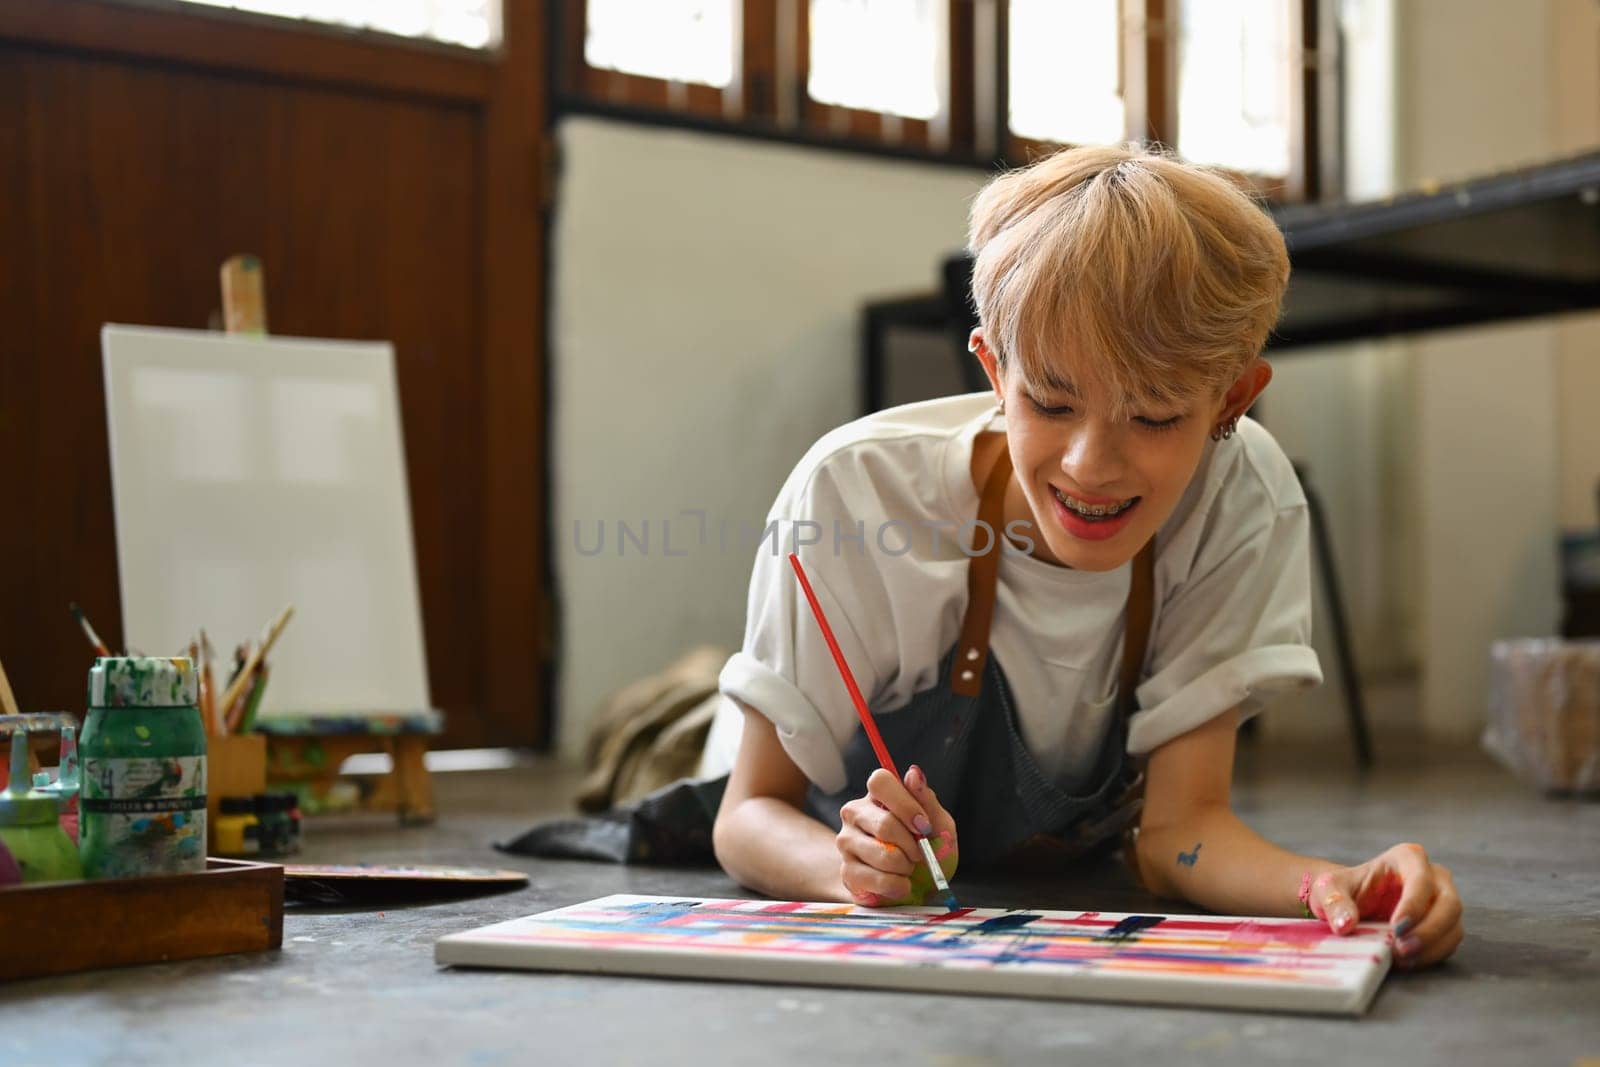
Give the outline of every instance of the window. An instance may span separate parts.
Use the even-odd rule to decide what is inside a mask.
[[[1113,143],[1135,139],[1172,145],[1184,158],[1228,169],[1259,192],[1278,198],[1299,199],[1336,189],[1336,137],[1338,122],[1336,0],[1007,0],[1006,11],[1008,118],[1007,156],[1022,160],[1048,146],[1038,143]],[[1318,60],[1318,42],[1326,42],[1328,55]]]
[[[925,120],[934,118],[942,109],[938,63],[941,56],[945,4],[937,0],[809,0],[809,74],[807,88],[810,99],[825,104]]]
[[[652,0],[646,5],[633,0],[588,0],[584,58],[590,67],[661,79],[724,88],[733,81],[735,52],[733,0]]]
[[[495,40],[494,26],[498,18],[498,3],[494,0],[184,0],[186,2],[290,18],[298,18],[477,48],[488,48]]]
[[[1190,159],[1223,167],[1265,195],[1294,200],[1336,190],[1339,137],[1337,0],[551,0],[560,47],[559,108],[633,114],[642,111],[810,143],[840,144],[981,166],[1021,162],[1055,144],[1163,142]]]
[[[1290,49],[1288,4],[1281,0],[1182,0],[1178,54],[1178,97],[1177,150],[1188,159],[1271,178],[1285,179],[1290,171],[1291,138],[1289,117],[1292,75],[1299,69]]]
[[[1076,144],[1105,144],[1121,142],[1127,137],[1127,114],[1122,92],[1122,38],[1119,0],[1076,0],[1072,4],[1053,0],[1010,0],[1008,31],[1008,87],[1010,131],[1017,136],[1034,140]]]

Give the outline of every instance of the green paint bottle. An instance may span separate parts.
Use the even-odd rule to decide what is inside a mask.
[[[197,706],[198,686],[192,663],[186,658],[114,657],[99,659],[89,673],[88,712],[79,744],[81,778],[79,846],[86,878],[104,878],[200,872],[206,868],[206,738]]]

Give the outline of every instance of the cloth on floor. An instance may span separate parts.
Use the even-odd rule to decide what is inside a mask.
[[[511,841],[495,844],[502,851],[525,855],[611,862],[692,865],[715,864],[711,832],[726,784],[726,776],[702,780],[693,779],[719,700],[718,675],[729,654],[725,649],[701,645],[663,670],[611,693],[596,712],[585,752],[587,772],[575,798],[579,810],[591,814],[542,822]]]
[[[630,804],[614,807],[596,816],[563,818],[540,823],[510,842],[496,843],[496,848],[509,853],[550,858],[568,858],[620,863],[642,863],[668,865],[715,865],[711,831],[728,779],[724,777],[705,781],[686,779],[674,782]]]
[[[700,645],[661,671],[627,685],[608,696],[594,715],[585,752],[586,775],[576,797],[579,810],[589,813],[603,813],[613,805],[634,802],[696,772],[718,701],[718,674],[730,655],[725,649]]]

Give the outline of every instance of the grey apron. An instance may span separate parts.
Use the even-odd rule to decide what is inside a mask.
[[[901,770],[918,763],[939,799],[955,820],[962,866],[1046,869],[1087,854],[1111,851],[1135,828],[1142,805],[1143,774],[1126,753],[1127,719],[1135,705],[1133,694],[1147,641],[1152,612],[1153,542],[1137,555],[1130,592],[1116,715],[1102,742],[1091,773],[1070,792],[1037,765],[1021,734],[1011,692],[999,663],[989,654],[988,643],[1002,543],[995,535],[988,553],[969,559],[968,602],[960,640],[942,659],[939,683],[914,695],[908,705],[875,718],[885,743]],[[859,727],[842,752],[848,785],[832,794],[811,785],[806,798],[810,814],[838,830],[842,805],[866,794],[866,779],[879,764],[866,734]],[[1009,452],[1001,447],[980,498],[979,518],[992,532],[1003,529],[1003,497],[1011,472]]]
[[[920,764],[940,799],[956,820],[962,866],[1046,871],[1088,854],[1113,850],[1137,824],[1142,804],[1143,775],[1126,754],[1126,727],[1150,629],[1153,595],[1153,543],[1145,546],[1133,563],[1117,711],[1086,784],[1076,792],[1066,791],[1039,767],[1022,739],[1005,675],[987,651],[1002,546],[996,536],[989,552],[968,561],[968,606],[960,638],[941,663],[942,683],[915,695],[908,705],[876,719],[886,744],[900,768]],[[630,863],[713,864],[712,828],[728,780],[726,775],[714,779],[677,781],[632,804],[613,808],[597,817],[548,820],[496,848],[519,854]],[[806,808],[818,819],[838,830],[842,805],[866,793],[866,778],[879,766],[868,739],[859,728],[843,753],[848,786],[831,794],[809,786]],[[979,518],[994,532],[1002,529],[1004,494],[1011,472],[1009,453],[1002,446],[980,496]]]

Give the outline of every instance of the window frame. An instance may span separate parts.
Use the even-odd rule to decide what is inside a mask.
[[[656,123],[726,131],[734,134],[993,170],[1026,162],[1063,146],[1012,134],[1009,125],[1009,0],[947,0],[947,42],[940,117],[924,120],[818,102],[809,97],[809,0],[739,0],[740,36],[734,79],[726,90],[592,68],[583,60],[587,0],[556,0],[551,11],[560,23],[551,35],[560,52],[554,97],[556,113],[596,113]],[[1298,69],[1290,71],[1290,171],[1280,178],[1223,169],[1251,193],[1280,204],[1338,196],[1341,123],[1336,0],[1283,0],[1290,12],[1291,38],[1300,40]],[[1176,17],[1179,0],[1120,0],[1126,140],[1174,146],[1178,130]]]
[[[1340,190],[1337,167],[1338,149],[1339,94],[1335,0],[1283,0],[1290,16],[1290,37],[1300,41],[1297,69],[1289,71],[1289,172],[1281,178],[1228,168],[1219,168],[1254,195],[1278,204],[1336,197]],[[1122,86],[1126,117],[1125,138],[1130,140],[1175,147],[1182,120],[1177,98],[1178,54],[1175,27],[1178,0],[1120,0],[1122,35]],[[1009,106],[1000,107],[1000,121],[1005,123],[1005,158],[1023,163],[1063,147],[1060,143],[1018,136],[1009,131]],[[1002,31],[998,36],[1001,89],[1009,91],[1009,37],[1004,28],[1009,0],[1000,0]]]
[[[242,70],[279,77],[471,103],[489,99],[504,43],[480,49],[446,42],[174,0],[109,0],[39,3],[29,0],[0,2],[0,39],[182,63],[205,69]]]

